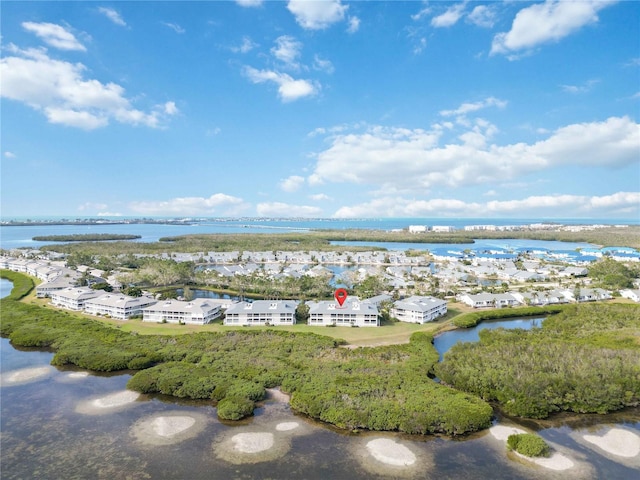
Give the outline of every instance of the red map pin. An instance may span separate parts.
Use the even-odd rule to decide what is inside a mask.
[[[334,296],[340,307],[342,307],[347,298],[348,294],[345,288],[339,288],[334,292]]]

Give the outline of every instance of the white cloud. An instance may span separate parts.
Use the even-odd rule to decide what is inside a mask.
[[[347,30],[348,33],[355,33],[359,30],[360,24],[361,22],[359,18],[354,16],[355,17],[349,17],[348,22],[349,24]]]
[[[288,10],[293,14],[298,24],[304,29],[317,30],[321,30],[327,28],[333,24],[344,20],[345,14],[349,6],[342,5],[340,0],[290,0],[287,6]]]
[[[161,106],[163,107],[162,108],[167,115],[174,115],[178,113],[179,113],[179,111],[174,101],[170,101]]]
[[[104,210],[108,208],[108,205],[107,205],[103,203],[97,203],[87,202],[77,207],[77,211],[89,211]]]
[[[531,196],[521,200],[489,201],[485,203],[464,201],[456,199],[413,200],[401,197],[388,197],[378,198],[358,205],[342,207],[335,212],[334,217],[343,218],[358,218],[375,216],[388,217],[467,217],[485,218],[489,216],[514,216],[520,218],[541,216],[549,218],[577,217],[636,216],[640,215],[640,192],[618,192],[610,195],[600,196],[560,195]]]
[[[246,8],[255,7],[261,6],[263,4],[263,0],[235,0],[237,4],[241,6]]]
[[[184,28],[177,24],[166,22],[162,22],[164,23],[162,24],[171,29],[175,32],[179,34],[183,34],[187,31]]]
[[[496,14],[494,9],[490,6],[484,5],[478,5],[466,17],[469,22],[477,26],[486,28],[490,28],[494,26]]]
[[[23,22],[22,27],[26,30],[33,33],[44,41],[48,45],[62,50],[79,51],[86,51],[86,48],[76,39],[74,35],[63,27],[59,25],[48,23]]]
[[[294,192],[298,190],[303,186],[305,181],[304,177],[293,175],[281,181],[279,185],[282,190],[286,192]]]
[[[334,73],[335,69],[331,61],[320,58],[317,54],[314,57],[313,69],[320,71],[323,71],[329,74]]]
[[[220,193],[216,193],[207,198],[201,197],[180,197],[164,201],[148,201],[132,202],[128,207],[134,212],[138,214],[153,215],[185,215],[230,214],[245,209],[247,206],[241,198],[236,197]]]
[[[330,137],[330,146],[316,155],[316,165],[308,180],[312,186],[329,182],[374,185],[381,191],[394,192],[422,192],[434,188],[455,188],[466,185],[493,184],[496,180],[507,181],[528,173],[536,172],[564,165],[608,167],[620,167],[637,162],[640,148],[640,125],[627,117],[612,117],[604,121],[569,125],[557,130],[546,139],[532,144],[520,143],[500,145],[490,142],[498,127],[479,118],[466,130],[457,136],[458,142],[439,144],[446,128],[435,124],[430,130],[369,126],[364,133],[343,133]]]
[[[545,2],[532,5],[524,8],[517,13],[513,21],[510,31],[497,34],[494,38],[492,43],[491,54],[508,54],[514,52],[526,51],[545,43],[557,41],[577,31],[586,25],[598,22],[597,12],[615,2],[617,0],[593,0],[571,1],[547,0]]]
[[[96,215],[99,217],[121,217],[122,215],[121,213],[115,212],[111,212],[105,211],[107,212],[98,212]]]
[[[301,79],[293,79],[290,75],[273,71],[265,70],[258,70],[248,66],[244,68],[244,74],[254,83],[272,82],[278,85],[278,94],[283,102],[294,101],[309,96],[317,94],[319,90],[319,86],[307,80]]]
[[[309,196],[309,198],[315,201],[330,201],[331,199],[332,198],[323,193],[319,193],[321,194],[314,194]]]
[[[411,19],[415,21],[416,21],[420,20],[426,16],[430,15],[432,11],[431,7],[424,7],[424,8],[420,10],[417,14],[411,15]]]
[[[297,61],[301,54],[302,44],[294,38],[288,35],[284,35],[279,37],[275,40],[276,46],[271,48],[271,54],[288,67],[297,70],[301,67],[300,66]]]
[[[14,153],[9,151],[5,151],[4,153],[4,157],[6,158],[13,159],[17,157]]]
[[[592,90],[592,88],[600,81],[595,79],[591,79],[581,85],[561,85],[562,90],[568,93],[576,94],[580,94],[587,93]]]
[[[98,7],[98,11],[105,16],[115,24],[121,26],[125,26],[127,25],[123,18],[121,17],[120,13],[115,10],[111,8],[105,7]]]
[[[443,110],[439,112],[440,115],[445,116],[463,116],[469,113],[477,111],[485,108],[494,106],[500,108],[504,108],[507,104],[507,102],[493,97],[489,97],[481,101],[473,103],[464,103],[460,105],[457,109],[451,110]]]
[[[1,97],[22,102],[44,114],[50,122],[89,130],[106,126],[111,118],[126,124],[159,127],[164,119],[178,110],[172,101],[156,107],[149,113],[133,108],[130,101],[126,98],[124,88],[114,83],[104,84],[97,80],[84,78],[86,67],[80,63],[73,63],[52,59],[44,49],[33,49],[23,50],[11,45],[12,56],[6,56],[0,59],[0,75],[2,79]]]
[[[427,41],[425,37],[421,37],[415,44],[413,49],[413,53],[417,55],[423,52],[427,45]]]
[[[431,26],[440,28],[443,27],[449,27],[455,25],[462,16],[465,7],[465,3],[460,3],[450,7],[442,14],[432,18],[431,22]]]
[[[258,46],[258,44],[254,43],[249,36],[243,36],[242,43],[238,46],[234,46],[230,47],[230,50],[235,53],[240,53],[244,54],[249,52]]]
[[[323,211],[320,207],[294,205],[278,202],[264,202],[257,205],[256,209],[258,216],[273,217],[313,217],[322,216]]]

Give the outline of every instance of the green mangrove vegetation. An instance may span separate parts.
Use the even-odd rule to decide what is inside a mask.
[[[60,242],[95,242],[104,241],[127,240],[133,240],[143,238],[139,235],[125,234],[90,233],[92,234],[81,234],[59,235],[54,235],[36,236],[31,239],[34,241],[41,241],[45,242],[49,241]]]
[[[539,435],[528,433],[521,433],[519,434],[514,434],[509,436],[507,440],[507,448],[528,457],[548,457],[552,451],[549,446]]]
[[[561,305],[549,305],[538,307],[526,307],[504,308],[465,313],[454,318],[452,323],[459,328],[469,328],[477,326],[481,322],[487,320],[495,320],[505,318],[552,315],[560,312],[567,306]]]
[[[497,401],[507,413],[520,417],[545,418],[554,412],[569,411],[580,413],[606,413],[626,407],[640,405],[640,306],[630,304],[596,303],[572,305],[564,308],[562,312],[546,319],[541,328],[529,330],[482,330],[479,343],[461,343],[454,346],[434,368],[436,375],[445,383],[478,396],[488,401]]]
[[[439,364],[431,333],[414,332],[408,343],[375,347],[344,348],[343,341],[321,335],[272,329],[234,329],[178,335],[139,335],[80,315],[23,300],[34,284],[28,276],[2,270],[2,276],[15,282],[11,295],[0,301],[1,314],[0,333],[15,345],[50,348],[54,353],[52,365],[73,365],[93,371],[132,371],[128,387],[139,392],[210,401],[217,405],[220,419],[235,420],[248,416],[265,396],[267,388],[278,387],[291,395],[291,405],[296,411],[340,428],[397,431],[415,434],[443,433],[454,436],[489,427],[493,411],[489,401],[496,401],[507,414],[538,419],[560,411],[604,413],[640,404],[640,305],[614,303],[582,304],[563,307],[561,312],[548,317],[541,328],[530,330],[483,330],[478,343],[456,344]],[[517,309],[495,310],[500,316],[524,313]],[[434,374],[442,380],[440,384],[430,379]],[[541,309],[527,309],[539,316]]]

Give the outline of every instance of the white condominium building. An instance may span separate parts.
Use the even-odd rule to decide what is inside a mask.
[[[207,299],[201,298],[196,298],[189,302],[176,300],[161,301],[143,309],[143,322],[158,322],[179,323],[203,325],[209,323],[220,316],[221,312],[220,306],[211,302]]]
[[[283,325],[292,325],[296,323],[295,313],[298,303],[292,300],[258,300],[251,302],[240,302],[232,305],[226,310],[225,314],[224,325],[250,326],[252,325],[261,326],[268,325],[272,326]]]
[[[375,304],[366,302],[362,302],[356,297],[351,297],[341,306],[335,301],[329,301],[309,302],[309,316],[308,324],[319,326],[343,326],[374,327],[379,326],[379,311]]]
[[[119,294],[111,294],[107,293],[95,298],[85,301],[85,310],[88,314],[107,316],[117,319],[125,320],[137,315],[142,315],[144,309],[158,302],[151,297],[144,296],[140,297],[135,297]]]
[[[418,323],[423,324],[432,321],[441,316],[447,314],[447,301],[428,296],[412,296],[402,300],[396,301],[390,311],[390,315],[400,321],[412,323]]]
[[[86,287],[70,287],[55,291],[49,292],[52,304],[66,309],[79,311],[84,309],[86,301],[102,295],[105,292],[101,290],[96,290]]]

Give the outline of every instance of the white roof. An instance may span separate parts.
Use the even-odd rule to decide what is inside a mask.
[[[111,294],[107,293],[87,301],[86,305],[95,305],[115,307],[126,308],[145,306],[156,303],[156,300],[150,297],[134,297],[121,294]]]
[[[293,300],[258,300],[251,302],[241,302],[231,305],[227,310],[227,315],[235,313],[285,313],[295,313],[298,302]]]
[[[431,310],[433,309],[447,304],[446,301],[434,297],[426,296],[412,296],[394,303],[394,307],[405,310],[418,311],[422,312]]]

